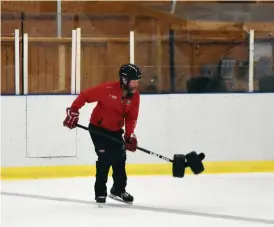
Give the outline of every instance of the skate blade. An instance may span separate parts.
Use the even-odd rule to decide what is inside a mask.
[[[106,203],[97,203],[98,207],[100,208],[104,208],[106,205]]]
[[[134,203],[132,202],[128,202],[123,200],[119,197],[112,194],[109,194],[108,197],[116,201],[121,202],[125,204],[131,205]]]

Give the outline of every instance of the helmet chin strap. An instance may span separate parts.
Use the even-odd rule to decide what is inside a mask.
[[[126,93],[125,99],[126,98],[132,98],[134,93],[132,91],[129,87],[129,81],[127,81],[124,77],[121,82],[121,86]]]
[[[134,93],[133,94],[132,90],[127,87],[123,86],[123,89],[125,93],[125,98],[132,98]]]
[[[130,92],[132,91],[130,89],[127,93],[127,97],[126,95],[127,98],[132,98],[134,93]]]

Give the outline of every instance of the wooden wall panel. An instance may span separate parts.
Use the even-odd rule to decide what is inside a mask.
[[[8,81],[7,74],[7,64],[8,66],[7,57],[7,50],[6,45],[1,44],[1,94],[6,94],[7,92],[7,79]]]
[[[49,47],[45,49],[44,57],[45,59],[45,75],[46,79],[45,84],[45,90],[50,91],[54,91],[55,89],[55,77],[59,76],[58,75],[55,68],[57,68],[55,63],[56,55],[57,55],[56,53],[57,49],[51,46],[47,46]]]
[[[157,76],[156,73],[156,56],[153,52],[157,51],[152,47],[154,47],[153,42],[147,42],[139,41],[136,37],[135,48],[135,63],[140,66],[141,70],[142,70],[143,76],[142,80],[140,82],[140,90],[143,91],[147,90],[150,84],[151,86],[151,81],[153,78],[153,76]]]
[[[2,42],[1,45],[1,94],[14,94],[15,92],[15,54],[13,42]]]
[[[65,47],[65,66],[62,66],[59,61],[59,50],[60,44],[40,43],[30,43],[29,46],[29,82],[29,94],[42,93],[70,93],[70,84],[71,62],[71,49],[67,44]],[[61,78],[60,71],[60,67],[65,67],[65,71],[64,78]]]
[[[162,91],[166,92],[170,91],[170,66],[170,60],[169,47],[169,43],[167,41],[163,41],[165,42],[162,42],[162,66],[161,64],[162,70],[161,68],[162,76]]]
[[[14,17],[16,18],[11,18],[3,20],[1,20],[1,36],[4,37],[13,37],[14,35],[14,30],[17,29],[21,29],[21,22],[19,18],[20,17]]]
[[[55,81],[58,80],[59,82],[58,86],[57,88],[55,85],[54,89],[55,90],[61,93],[62,92],[70,93],[71,91],[71,55],[72,47],[71,49],[71,44],[66,44],[65,47],[65,85],[61,84],[60,82],[60,78],[58,74],[54,74]],[[60,63],[58,64],[58,68],[55,64],[56,69],[57,67],[59,72]],[[56,83],[54,83],[54,85],[58,84]],[[55,50],[57,51],[56,47]],[[59,50],[60,52],[60,49]]]
[[[28,33],[30,35],[28,36],[41,37],[53,37],[57,36],[57,23],[55,17],[55,16],[50,15],[28,14],[27,13],[25,20],[23,21],[23,25],[24,33]],[[8,14],[7,13],[3,15],[3,19],[1,21],[1,33],[2,37],[9,37],[14,36],[14,30],[18,28],[22,32],[21,15],[19,14],[12,14],[14,13]],[[71,37],[71,32],[70,35]]]
[[[56,37],[57,35],[57,24],[55,19],[53,18],[49,18],[41,19],[34,17],[27,16],[26,20],[24,22],[24,33],[29,33],[27,34],[31,37]]]
[[[156,33],[157,20],[152,18],[146,17],[136,16],[134,20],[134,31],[137,33],[143,34],[141,33],[147,34],[151,34]]]
[[[129,63],[129,43],[127,42],[108,42],[107,47],[107,77],[105,77],[105,80],[116,80],[118,79],[119,71],[121,65],[127,63]]]
[[[78,19],[73,16],[75,15],[62,15],[62,37],[71,37],[72,35],[72,30],[77,28],[79,24]],[[81,26],[81,30],[83,29]]]
[[[129,34],[130,28],[129,17],[127,16],[124,16],[120,17],[114,17],[100,18],[84,19],[79,19],[79,27],[81,27],[83,31],[83,36],[98,36],[102,37],[107,36],[105,37],[117,36],[115,37],[128,36]]]
[[[94,36],[99,37],[128,37],[130,30],[134,29],[136,33],[148,35],[149,34],[155,34],[157,25],[160,22],[152,18],[138,16],[137,15],[135,19],[128,15],[121,15],[101,16],[83,15],[79,16],[75,15],[63,15],[62,20],[62,35],[66,37],[71,37],[71,30],[76,28],[81,27],[83,37],[90,37]],[[168,28],[161,24],[162,28],[162,35],[168,36]]]
[[[56,12],[57,8],[57,6],[56,1],[31,1],[21,0],[19,1],[1,1],[1,11],[4,12],[20,12],[39,13]]]
[[[130,18],[129,16],[102,16],[98,17],[87,15],[85,16],[83,15],[75,17],[76,16],[69,16],[63,15],[62,31],[62,35],[66,37],[71,37],[71,30],[80,27],[83,37],[124,37],[129,36],[130,26],[129,22]]]
[[[81,57],[82,59],[81,66],[82,64],[81,71],[81,90],[83,90],[89,87],[98,85],[103,82],[106,82],[107,68],[108,67],[107,62],[107,43],[103,42],[101,43],[83,43],[82,46],[82,53]]]
[[[8,77],[7,90],[9,92],[15,92],[15,51],[13,47],[13,45],[8,45],[7,48],[7,55],[6,53],[8,65],[7,66],[7,79]]]
[[[37,45],[31,44],[29,43],[28,61],[28,85],[29,91],[28,89],[29,94],[35,93],[39,93],[39,67],[39,58]]]
[[[176,75],[175,86],[176,91],[185,91],[186,89],[186,81],[189,77],[193,75],[194,71],[193,58],[193,45],[185,42],[177,42],[179,41],[175,42],[175,71]]]

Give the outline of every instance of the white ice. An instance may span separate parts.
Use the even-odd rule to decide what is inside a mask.
[[[274,226],[274,173],[265,174],[259,173],[253,174],[238,174],[200,175],[186,175],[184,179],[173,178],[172,176],[148,176],[137,177],[129,176],[127,189],[135,198],[134,205],[127,205],[108,199],[108,207],[100,208],[95,204],[93,187],[94,177],[60,179],[38,180],[2,181],[2,227],[9,227],[125,227],[167,227],[201,227],[205,226],[212,227],[228,226],[239,227],[251,227]],[[108,190],[111,186],[112,180],[110,176],[108,183]]]

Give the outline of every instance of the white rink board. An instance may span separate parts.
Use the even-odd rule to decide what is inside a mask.
[[[176,153],[186,153],[192,150],[206,153],[208,161],[274,160],[274,149],[274,126],[273,122],[274,110],[274,94],[245,94],[207,94],[203,95],[193,94],[147,95],[141,95],[139,119],[136,130],[140,146],[171,158]],[[2,166],[64,165],[94,164],[96,160],[93,145],[88,132],[82,129],[70,130],[62,126],[65,115],[66,107],[70,105],[76,96],[68,95],[52,95],[48,96],[21,96],[2,96],[1,125],[2,134],[1,138],[2,160]],[[141,152],[132,153],[128,152],[128,163],[160,163],[164,161]],[[80,110],[80,118],[79,123],[88,126],[91,110],[95,104],[88,104]],[[61,156],[65,154],[72,157],[38,158],[42,155],[54,154]],[[35,158],[26,158],[27,154]],[[15,143],[11,143],[12,139]]]
[[[1,165],[3,166],[14,165],[14,160],[18,164],[23,163],[26,159],[26,96],[1,96]],[[20,157],[18,160],[18,155]]]
[[[71,97],[67,96],[56,96],[52,99],[51,96],[27,96],[27,148],[28,146],[27,155],[29,157],[75,157],[77,152],[76,149],[76,131],[70,131],[63,127],[63,121],[66,115],[66,109],[63,107],[70,105],[71,101]],[[37,139],[40,135],[42,139]]]

